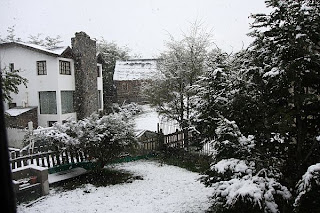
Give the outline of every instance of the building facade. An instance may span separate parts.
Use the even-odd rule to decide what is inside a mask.
[[[97,64],[97,58],[95,50],[95,41],[91,40],[84,32],[79,32],[72,40],[72,48],[68,47],[62,47],[51,49],[47,49],[41,46],[19,42],[13,42],[0,44],[0,59],[1,69],[11,69],[20,70],[19,75],[28,80],[27,87],[20,85],[18,94],[11,94],[12,99],[11,103],[5,103],[5,109],[14,108],[37,107],[38,125],[44,127],[50,126],[56,122],[63,123],[67,118],[81,119],[100,109],[103,110],[103,100],[102,69],[101,64]]]

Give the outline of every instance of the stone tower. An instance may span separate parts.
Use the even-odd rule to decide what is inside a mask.
[[[97,68],[96,45],[96,41],[92,40],[85,32],[79,32],[75,33],[75,37],[71,39],[72,47],[75,63],[74,67],[75,73],[75,85],[74,104],[75,110],[77,113],[77,118],[82,119],[90,115],[94,112],[98,110],[98,101],[97,78],[97,74],[96,70]]]

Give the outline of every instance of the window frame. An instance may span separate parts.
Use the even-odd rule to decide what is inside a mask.
[[[64,114],[73,113],[75,112],[74,105],[74,95],[75,91],[71,90],[62,90],[60,91],[61,107],[61,113]],[[63,106],[64,101],[63,103],[63,97],[62,97],[64,92],[68,92],[72,93],[72,104],[71,102],[72,106],[72,110],[70,111],[63,110],[65,109]]]
[[[44,115],[47,114],[53,115],[57,115],[57,92],[55,91],[40,91],[38,92],[39,100],[39,110],[40,114]],[[54,112],[51,112],[49,111],[51,110],[52,109],[48,109],[47,111],[43,112],[44,109],[43,108],[44,106],[40,103],[42,103],[41,98],[41,93],[46,93],[44,92],[48,93],[52,93],[56,94],[54,96],[55,100],[53,101],[55,101],[55,105]],[[48,111],[50,112],[51,113],[44,113],[46,112]],[[49,102],[52,101],[54,100],[49,100]]]
[[[103,106],[101,105],[103,105],[102,100],[102,91],[100,90],[98,90],[98,109],[102,109]]]
[[[37,74],[40,75],[47,75],[47,68],[46,61],[44,60],[40,61],[37,61]],[[41,68],[42,70],[39,69]],[[43,66],[40,66],[41,65]]]
[[[71,75],[71,63],[70,61],[60,60],[59,61],[59,73],[62,75]]]
[[[52,127],[56,122],[57,124],[57,121],[48,121],[48,127]]]
[[[101,77],[100,66],[97,66],[97,77]]]

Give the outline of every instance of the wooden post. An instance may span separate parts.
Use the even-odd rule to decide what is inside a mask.
[[[56,164],[55,163],[55,156],[54,158],[55,153],[53,151],[50,156],[51,156],[52,164],[53,168]]]
[[[71,163],[74,163],[74,157],[72,149],[70,152]]]
[[[163,150],[164,148],[164,135],[162,129],[160,129],[158,136],[158,148],[159,150]]]
[[[186,148],[187,151],[189,147],[188,134],[188,130],[186,127],[183,131],[183,140],[184,144],[183,148]]]
[[[11,152],[11,161],[15,159],[15,155],[16,153],[15,152]],[[16,163],[15,162],[11,162],[11,168],[14,169],[16,168]]]
[[[65,150],[65,162],[63,163],[68,164],[69,162],[69,157],[68,152],[69,151]]]

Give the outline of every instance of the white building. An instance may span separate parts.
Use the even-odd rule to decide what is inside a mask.
[[[75,57],[73,51],[70,47],[62,47],[53,49],[49,49],[36,45],[19,42],[12,42],[0,44],[0,63],[1,69],[13,70],[20,70],[19,75],[28,80],[27,87],[20,85],[18,94],[11,94],[12,99],[12,103],[5,103],[5,109],[14,108],[33,107],[37,106],[38,126],[47,127],[56,122],[62,123],[65,119],[72,118],[77,119],[77,112],[74,104],[77,92],[75,69]],[[91,89],[97,89],[96,93],[97,95],[94,100],[98,100],[97,109],[103,109],[103,94],[102,71],[102,65],[97,63],[96,70],[86,70],[94,73],[96,80],[96,86]]]

